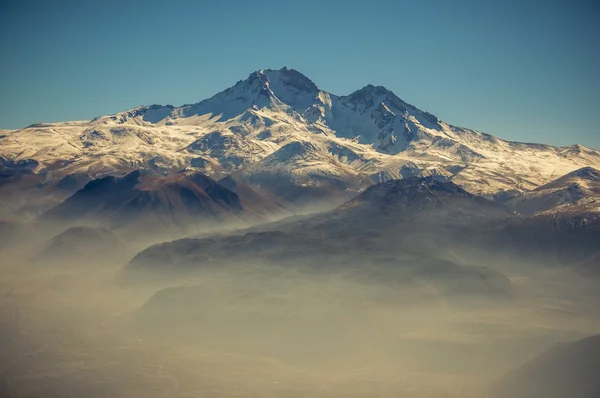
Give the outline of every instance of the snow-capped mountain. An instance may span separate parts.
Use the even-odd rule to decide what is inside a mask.
[[[319,89],[310,79],[295,70],[284,68],[279,70],[260,70],[226,90],[198,103],[179,107],[154,105],[141,107],[88,121],[36,124],[17,131],[3,131],[0,137],[0,163],[3,184],[9,184],[27,175],[36,175],[36,184],[51,187],[69,175],[86,176],[91,179],[143,168],[165,176],[192,168],[218,179],[232,175],[269,195],[283,197],[288,206],[301,206],[314,199],[333,198],[338,204],[373,183],[399,178],[430,176],[442,180],[451,180],[471,193],[489,196],[508,191],[522,192],[534,189],[562,175],[586,166],[600,168],[600,152],[580,146],[560,147],[504,141],[487,134],[450,125],[402,100],[386,88],[369,85],[347,96],[338,96]]]
[[[549,183],[511,199],[506,202],[506,206],[524,216],[529,216],[537,214],[564,212],[569,213],[600,212],[600,171],[591,167],[586,167],[574,171],[563,176]]]

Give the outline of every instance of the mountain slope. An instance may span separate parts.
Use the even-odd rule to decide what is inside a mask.
[[[288,203],[293,203],[297,206],[310,206],[320,201],[327,202],[340,202],[356,193],[372,183],[367,175],[357,172],[352,168],[333,158],[324,150],[311,142],[301,141],[294,141],[283,146],[263,159],[251,165],[238,174],[240,178],[249,184],[272,194]]]

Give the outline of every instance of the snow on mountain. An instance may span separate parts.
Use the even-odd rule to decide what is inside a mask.
[[[233,172],[238,180],[265,185],[265,179],[277,179],[271,186],[279,192],[288,187],[313,187],[315,191],[335,191],[337,195],[347,192],[347,198],[374,182],[413,176],[431,176],[458,184],[470,192],[488,196],[503,191],[523,192],[534,189],[574,170],[589,166],[600,168],[600,152],[580,146],[561,147],[505,141],[484,133],[453,126],[405,102],[384,87],[369,85],[349,95],[339,96],[321,90],[307,77],[292,69],[283,68],[279,70],[260,70],[226,90],[198,103],[179,107],[155,105],[139,107],[131,110],[86,121],[36,124],[20,130],[3,132],[0,136],[0,156],[4,162],[36,162],[32,170],[46,183],[58,181],[70,174],[84,174],[94,178],[140,169],[146,169],[165,176],[191,167],[219,179]]]
[[[591,167],[586,167],[574,171],[563,176],[549,183],[511,199],[505,203],[506,206],[522,215],[527,216],[549,212],[553,213],[558,211],[570,213],[600,212],[600,171]]]
[[[263,159],[243,169],[239,174],[240,178],[260,190],[272,193],[288,202],[294,203],[298,206],[310,206],[317,201],[328,201],[335,200],[341,202],[359,192],[361,188],[371,184],[370,178],[365,174],[358,172],[351,167],[332,157],[326,149],[315,143],[308,141],[293,141],[284,145]]]

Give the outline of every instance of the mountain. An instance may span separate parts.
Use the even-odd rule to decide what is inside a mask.
[[[336,272],[388,281],[418,280],[442,284],[438,288],[444,291],[452,284],[456,293],[510,291],[508,280],[491,270],[496,266],[505,267],[509,264],[540,265],[547,267],[564,267],[589,275],[598,275],[596,263],[600,253],[597,243],[600,238],[600,222],[579,223],[573,218],[540,217],[522,218],[499,204],[468,192],[452,182],[442,181],[431,176],[423,178],[413,177],[376,184],[335,209],[304,217],[293,217],[235,232],[206,238],[190,238],[153,246],[137,254],[127,267],[125,274],[136,275],[140,272],[155,275],[184,275],[208,267],[255,263],[299,268],[328,273]]]
[[[520,193],[512,192],[498,202],[518,216],[520,221],[502,227],[505,243],[519,248],[520,253],[536,253],[535,257],[544,259],[548,264],[575,265],[578,271],[587,275],[598,275],[600,254],[598,243],[600,239],[600,171],[591,167],[585,167],[569,173],[531,191]],[[497,248],[502,245],[498,241]]]
[[[340,273],[352,278],[374,279],[380,282],[430,286],[444,296],[484,295],[499,296],[510,294],[511,282],[500,273],[474,262],[456,257],[452,253],[461,237],[511,219],[512,215],[496,204],[468,193],[451,182],[440,182],[430,177],[391,181],[372,186],[359,196],[336,209],[311,216],[287,219],[232,233],[196,239],[189,238],[152,246],[136,255],[124,271],[124,277],[131,281],[143,280],[142,276],[183,277],[187,280],[190,274],[207,268],[238,267],[250,264],[279,267],[327,275]],[[476,216],[469,215],[474,210],[480,213]]]
[[[34,260],[45,264],[58,263],[62,265],[69,264],[74,264],[78,266],[94,263],[109,264],[124,259],[122,254],[126,249],[126,244],[108,229],[101,227],[76,226],[68,228],[55,236],[47,242],[36,256]]]
[[[245,168],[239,173],[234,174],[244,181],[262,191],[281,199],[285,203],[294,203],[296,208],[319,206],[319,203],[342,202],[347,198],[359,192],[362,187],[369,186],[373,182],[365,175],[357,172],[348,166],[328,155],[326,150],[310,142],[302,141],[294,141],[283,146],[263,159]]]
[[[475,217],[505,219],[511,217],[503,209],[492,202],[481,197],[471,194],[452,182],[441,181],[431,176],[422,178],[412,177],[400,180],[393,180],[378,184],[369,188],[342,206],[339,210],[354,210],[358,209],[363,213],[375,213],[379,216],[382,212],[387,215],[397,214],[405,218],[415,215],[426,214],[436,218],[442,213],[449,217],[456,217],[462,219],[456,221],[460,224]]]
[[[46,179],[44,175],[36,173],[35,169],[40,166],[38,162],[30,159],[17,161],[0,157],[0,217],[22,221],[34,217],[43,211],[61,202],[91,179],[88,175],[81,173],[70,174],[58,179]]]
[[[535,189],[513,198],[505,203],[508,207],[522,215],[529,216],[537,214],[550,213],[573,213],[596,212],[600,213],[600,171],[591,167],[586,167],[574,171]]]
[[[248,184],[261,195],[270,197],[293,210],[305,208],[314,200],[330,207],[340,204],[374,183],[400,178],[432,176],[445,181],[452,181],[471,193],[489,197],[504,192],[522,193],[539,187],[562,175],[584,167],[600,168],[600,152],[577,145],[565,147],[504,141],[487,134],[451,125],[409,104],[384,87],[368,85],[350,95],[340,96],[319,89],[310,79],[293,69],[255,71],[246,79],[204,101],[179,107],[156,105],[139,107],[131,110],[86,121],[36,124],[20,130],[4,131],[0,137],[0,171],[9,185],[35,174],[41,187],[52,187],[67,176],[82,175],[94,179],[141,169],[163,176],[175,174],[187,169],[195,169],[217,180],[230,175]],[[18,212],[21,206],[12,206],[18,198],[12,197],[3,201]]]
[[[566,397],[593,398],[600,396],[600,380],[599,376],[600,362],[600,334],[573,342],[559,344],[535,359],[510,373],[492,386],[490,394],[491,398],[562,398]]]
[[[89,224],[127,233],[165,235],[178,232],[184,234],[199,231],[210,226],[222,227],[228,224],[241,225],[245,222],[259,222],[278,217],[280,212],[286,214],[284,209],[273,207],[264,207],[262,202],[245,207],[238,194],[199,172],[186,172],[164,177],[143,173],[137,170],[120,177],[108,176],[90,182],[62,203],[41,215],[39,219],[47,224],[72,225]]]

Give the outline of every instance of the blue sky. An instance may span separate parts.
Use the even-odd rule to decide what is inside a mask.
[[[600,21],[600,6],[596,0],[546,1],[333,1],[208,1],[14,1],[0,0],[0,128],[20,128],[36,122],[86,119],[152,103],[180,105],[197,102],[246,78],[254,70],[287,66],[303,72],[321,88],[343,96],[369,83],[386,86],[406,101],[453,124],[474,128],[506,139],[564,145],[578,143],[600,149]]]

